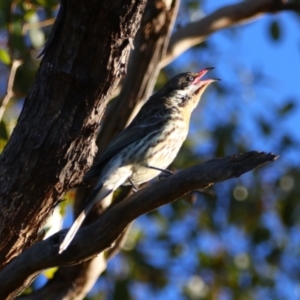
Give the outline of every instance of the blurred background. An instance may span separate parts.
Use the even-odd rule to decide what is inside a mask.
[[[205,191],[195,191],[192,195],[141,217],[134,223],[122,251],[108,263],[108,267],[85,299],[218,299],[222,300],[239,299],[300,299],[300,147],[300,75],[300,15],[292,11],[288,11],[262,17],[250,23],[219,31],[207,37],[205,41],[185,52],[160,72],[155,88],[159,88],[171,77],[181,72],[197,71],[205,67],[216,67],[209,76],[221,78],[221,82],[210,86],[193,114],[189,136],[171,169],[179,170],[215,157],[220,157],[253,150],[270,152],[280,155],[277,161],[236,179],[220,183]],[[58,0],[37,0],[33,1],[1,1],[0,6],[0,112],[0,151],[2,151],[14,128],[40,62],[37,57],[48,37],[59,8]],[[174,30],[214,12],[218,8],[239,1],[195,0],[182,0]],[[53,224],[60,228],[62,217],[66,217],[65,227],[72,223],[72,205],[76,191],[71,191],[66,196],[67,201],[55,212]],[[41,274],[27,292],[40,288],[53,276],[55,268]]]

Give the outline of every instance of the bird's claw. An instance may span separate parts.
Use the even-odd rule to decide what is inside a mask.
[[[160,177],[158,177],[160,181],[165,179],[170,176],[174,174],[172,171],[165,169],[167,170],[162,171],[162,173],[158,176]]]

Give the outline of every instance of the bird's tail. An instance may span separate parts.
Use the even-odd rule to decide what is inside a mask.
[[[78,230],[88,214],[92,209],[95,203],[102,200],[110,194],[113,191],[104,187],[102,187],[94,190],[89,197],[86,202],[85,208],[83,210],[73,223],[67,234],[60,245],[59,250],[59,254],[61,254],[69,245],[73,239]]]

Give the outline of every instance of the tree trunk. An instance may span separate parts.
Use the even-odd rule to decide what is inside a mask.
[[[134,42],[135,48],[130,57],[127,75],[122,85],[123,87],[121,94],[116,99],[107,113],[106,119],[101,130],[97,145],[100,153],[105,149],[106,145],[110,142],[111,138],[124,128],[134,109],[139,107],[151,94],[160,69],[159,64],[165,53],[176,16],[179,0],[174,0],[170,2],[163,0],[152,1],[148,0],[142,20],[141,25]],[[65,299],[83,299],[84,293],[88,292],[87,286],[91,288],[91,282],[95,282],[100,274],[105,270],[106,262],[103,255],[101,255],[99,264],[99,256],[78,265],[60,268],[55,275],[44,287],[30,295],[21,297],[29,300],[45,298],[50,299],[63,297]],[[82,206],[90,190],[85,187],[79,187],[76,197],[76,204],[74,208],[75,216],[80,213]],[[102,213],[103,209],[95,210],[88,216],[84,225],[89,224]],[[115,254],[119,251],[122,243],[115,243],[113,249],[109,249]],[[110,255],[104,255],[110,258]]]
[[[96,151],[95,137],[108,100],[114,89],[125,72],[130,49],[130,44],[138,29],[145,4],[143,0],[125,0],[121,2],[105,0],[101,1],[65,1],[61,2],[61,7],[51,36],[45,48],[44,55],[33,86],[24,103],[24,107],[12,136],[0,158],[0,220],[0,267],[2,268],[12,259],[39,239],[38,234],[39,229],[67,190],[79,183],[84,173],[92,163]]]

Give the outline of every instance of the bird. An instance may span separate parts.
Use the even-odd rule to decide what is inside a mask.
[[[153,94],[143,106],[139,112],[129,125],[118,135],[113,140],[100,157],[98,161],[87,173],[84,177],[83,181],[93,178],[97,178],[95,186],[93,190],[86,200],[84,208],[67,233],[59,247],[59,254],[63,252],[70,244],[85,218],[95,204],[102,200],[122,185],[132,185],[136,190],[139,185],[148,181],[159,175],[168,176],[173,173],[167,168],[175,158],[188,134],[191,114],[197,105],[205,89],[212,83],[220,79],[209,79],[201,80],[206,73],[214,68],[210,67],[197,72],[189,72],[178,74],[167,82],[160,90]]]

